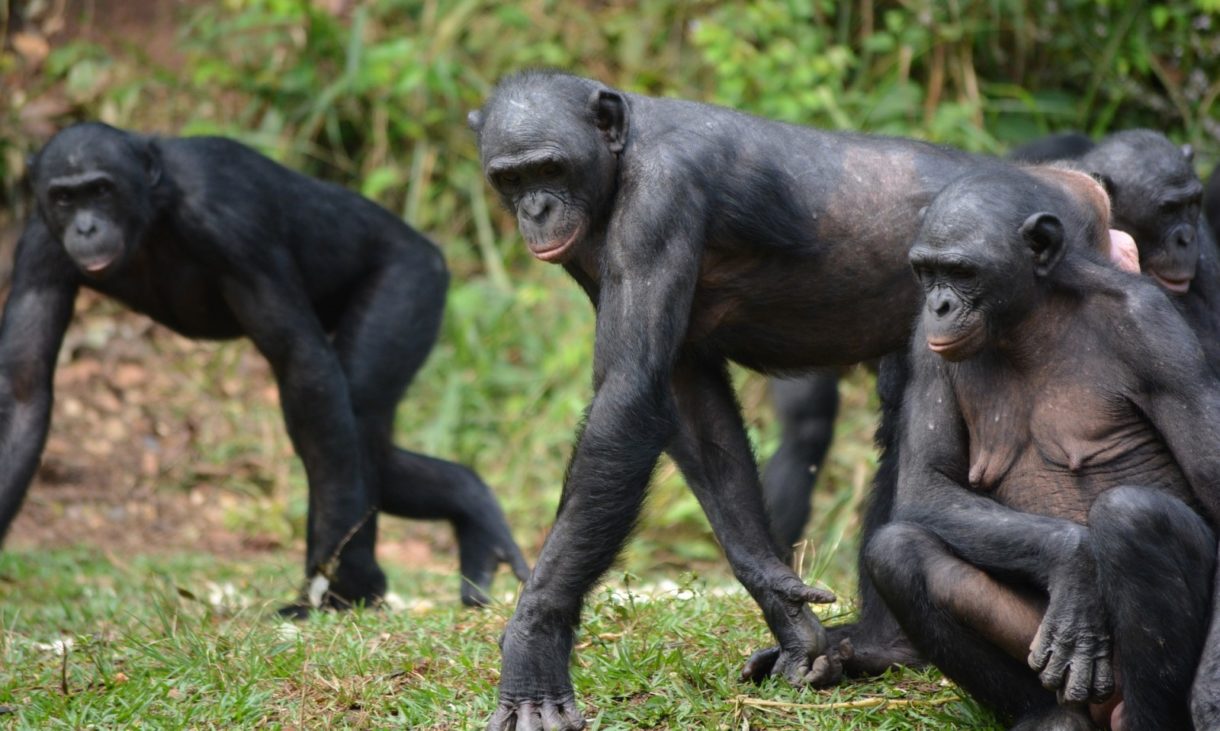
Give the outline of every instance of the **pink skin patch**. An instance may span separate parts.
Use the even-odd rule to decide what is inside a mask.
[[[1140,273],[1138,251],[1134,239],[1125,232],[1114,229],[1109,229],[1110,244],[1109,255],[1110,261],[1122,270],[1135,273]]]

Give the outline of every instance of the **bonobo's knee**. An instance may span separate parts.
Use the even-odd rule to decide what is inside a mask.
[[[1212,540],[1202,520],[1192,509],[1179,499],[1163,491],[1144,487],[1122,486],[1104,492],[1096,498],[1089,512],[1088,525],[1093,539],[1112,551],[1128,545],[1137,551],[1142,551],[1150,537],[1155,538],[1155,546],[1174,537],[1188,544],[1208,545]]]
[[[934,537],[925,529],[913,523],[896,522],[884,525],[871,537],[861,553],[864,568],[883,594],[890,596],[901,594],[920,572],[918,556],[935,541]]]

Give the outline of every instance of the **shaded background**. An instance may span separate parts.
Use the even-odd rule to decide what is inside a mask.
[[[27,204],[21,185],[25,158],[62,125],[89,118],[153,133],[231,135],[300,170],[350,186],[397,212],[441,244],[455,275],[441,341],[399,411],[400,444],[472,465],[497,489],[526,553],[535,556],[554,510],[575,424],[589,395],[592,308],[561,270],[530,260],[509,218],[488,198],[465,117],[501,75],[529,66],[553,66],[588,74],[627,90],[714,102],[801,124],[920,137],[990,154],[1055,130],[1108,131],[1146,125],[1195,146],[1200,171],[1209,172],[1220,155],[1220,0],[1181,0],[1169,3],[1056,1],[854,2],[571,1],[275,0],[0,1],[0,286]],[[83,543],[114,552],[200,547],[227,554],[299,549],[305,509],[304,477],[284,433],[270,371],[247,343],[193,344],[87,293],[60,356],[53,428],[43,465],[10,542],[18,548]],[[845,411],[819,493],[807,559],[830,585],[850,594],[857,504],[873,471],[871,376],[854,372],[844,384]],[[665,463],[646,521],[624,564],[633,572],[678,566],[727,573],[697,505]],[[446,527],[387,520],[382,557],[395,562],[456,567]],[[762,378],[736,373],[751,430],[761,457],[777,443]]]

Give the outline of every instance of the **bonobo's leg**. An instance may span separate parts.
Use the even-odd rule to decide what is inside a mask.
[[[1105,492],[1096,499],[1088,515],[1089,538],[1094,554],[1100,586],[1114,630],[1123,696],[1123,715],[1128,729],[1189,729],[1188,696],[1205,638],[1210,617],[1211,584],[1215,560],[1216,538],[1203,519],[1186,505],[1166,492],[1146,488],[1122,487]],[[1213,723],[1198,728],[1217,728]]]
[[[910,373],[908,356],[905,350],[884,357],[878,366],[877,387],[880,403],[880,419],[875,441],[879,451],[879,463],[866,504],[860,540],[858,571],[858,598],[859,620],[854,623],[828,628],[831,644],[839,644],[845,639],[850,639],[854,652],[844,666],[845,673],[851,676],[871,676],[880,674],[894,666],[916,666],[922,664],[922,660],[879,595],[864,567],[864,554],[871,536],[891,519],[897,487],[901,409]]]
[[[335,332],[334,343],[347,378],[353,407],[364,443],[368,481],[374,493],[374,505],[388,513],[407,518],[448,520],[454,525],[459,544],[462,601],[470,606],[488,602],[486,591],[500,562],[508,562],[523,581],[529,570],[512,536],[500,507],[490,489],[470,468],[393,447],[393,419],[399,400],[435,343],[441,319],[448,278],[442,258],[429,243],[410,241],[398,248],[396,258],[384,265],[359,289]]]
[[[812,495],[817,476],[832,440],[835,419],[838,409],[838,375],[833,373],[814,373],[798,377],[770,379],[771,398],[780,421],[781,444],[767,464],[762,476],[763,490],[772,534],[785,557],[790,551],[793,544],[800,540],[810,513]]]
[[[701,359],[689,354],[681,360],[674,376],[675,398],[679,413],[679,430],[668,450],[702,505],[737,577],[761,607],[767,622],[779,643],[779,654],[768,672],[781,675],[794,684],[822,685],[837,681],[842,672],[836,648],[829,655],[825,631],[807,606],[810,601],[831,601],[834,595],[806,586],[781,558],[767,529],[757,470],[738,407],[722,358]]]
[[[1055,695],[1044,689],[1026,661],[1029,643],[1037,629],[1040,613],[1036,600],[1015,591],[1005,591],[987,575],[956,557],[938,537],[915,523],[897,522],[882,527],[872,538],[862,558],[876,588],[921,652],[969,693],[1011,721],[1050,710],[1056,704]]]

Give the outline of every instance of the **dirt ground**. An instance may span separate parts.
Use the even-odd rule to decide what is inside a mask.
[[[199,343],[185,339],[95,294],[83,292],[56,369],[52,426],[40,468],[5,545],[15,548],[85,545],[121,555],[140,552],[202,550],[230,557],[270,551],[289,551],[297,561],[303,548],[304,478],[284,429],[274,382],[267,364],[247,342]],[[444,525],[385,520],[378,554],[385,560],[410,565],[454,563],[450,532]]]

